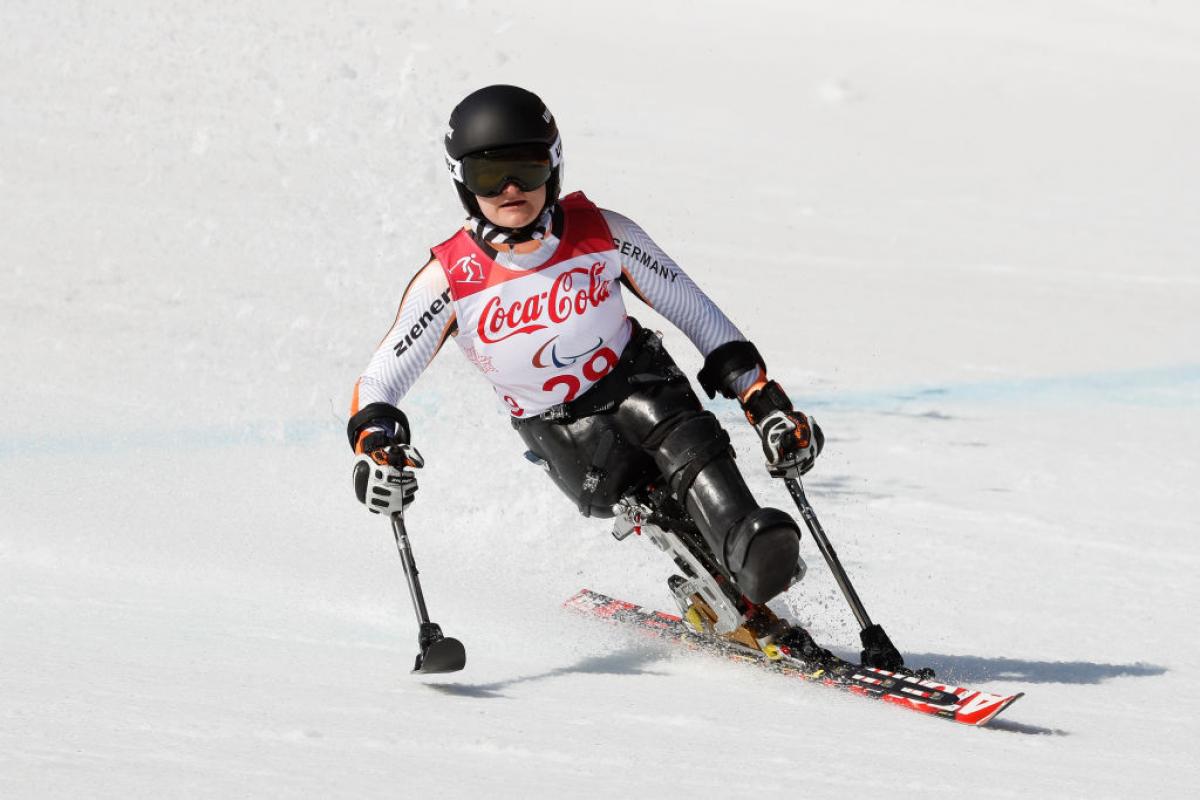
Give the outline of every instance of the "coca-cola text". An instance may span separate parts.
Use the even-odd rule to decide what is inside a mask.
[[[485,304],[478,323],[477,333],[480,340],[490,345],[519,334],[526,334],[545,329],[548,325],[540,321],[546,314],[554,324],[562,323],[573,315],[582,315],[606,301],[611,295],[611,281],[600,277],[604,270],[604,262],[598,261],[586,268],[575,268],[558,275],[549,289],[503,306],[499,297],[494,296]],[[586,275],[588,285],[576,287],[576,275],[581,285]]]

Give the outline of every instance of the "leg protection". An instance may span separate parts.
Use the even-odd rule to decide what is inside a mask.
[[[731,572],[743,592],[755,603],[765,602],[787,588],[797,568],[800,532],[794,521],[781,510],[759,508],[735,465],[728,437],[714,416],[704,409],[686,381],[678,381],[650,387],[627,398],[613,413],[617,427],[626,439],[640,443],[696,523],[717,560]]]
[[[613,505],[627,492],[656,478],[657,470],[651,458],[640,448],[627,441],[615,427],[611,415],[599,414],[568,422],[552,422],[535,418],[513,423],[528,448],[527,458],[544,467],[557,486],[574,501],[583,515],[610,518],[614,515]]]

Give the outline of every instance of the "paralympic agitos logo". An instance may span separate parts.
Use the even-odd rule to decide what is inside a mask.
[[[499,297],[493,296],[485,304],[477,326],[477,334],[480,340],[489,344],[497,343],[516,335],[533,333],[548,327],[542,320],[548,315],[549,321],[555,324],[562,323],[574,315],[581,315],[605,302],[611,296],[611,281],[600,277],[604,269],[604,262],[598,261],[587,268],[574,268],[559,275],[548,290],[531,295],[523,300],[517,300],[505,305]]]

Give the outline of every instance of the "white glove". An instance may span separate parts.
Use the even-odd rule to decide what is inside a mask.
[[[416,475],[410,470],[422,467],[425,462],[416,448],[410,445],[397,444],[359,455],[354,462],[353,480],[356,497],[374,514],[387,514],[402,513],[413,501],[417,486]]]
[[[796,470],[801,474],[808,472],[812,467],[823,446],[825,436],[816,422],[800,412],[787,410],[774,410],[755,425],[762,438],[764,454],[767,459],[769,472],[776,477]]]

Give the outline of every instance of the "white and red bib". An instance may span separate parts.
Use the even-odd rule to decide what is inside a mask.
[[[518,417],[535,414],[579,396],[615,366],[632,333],[620,290],[621,264],[608,227],[599,210],[579,191],[560,200],[564,218],[561,238],[551,258],[537,266],[526,269],[498,264],[463,230],[432,250],[448,279],[458,322],[457,344],[490,381],[509,414]]]

